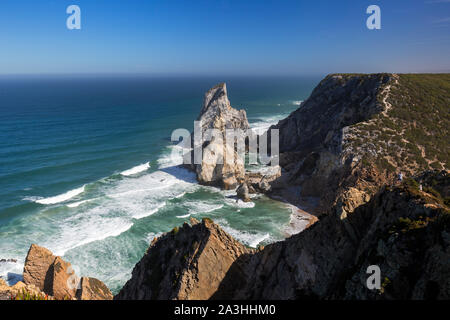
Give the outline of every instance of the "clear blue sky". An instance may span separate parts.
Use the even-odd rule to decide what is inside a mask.
[[[182,0],[0,0],[0,74],[31,73],[149,73],[190,74],[318,74],[338,72],[450,72],[450,0],[340,0]],[[382,30],[373,31],[366,29],[366,7],[374,3],[381,7]],[[66,26],[66,8],[72,4],[80,5],[82,13],[82,30],[68,30]]]

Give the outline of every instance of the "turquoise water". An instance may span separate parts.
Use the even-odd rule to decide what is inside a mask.
[[[239,240],[252,247],[282,239],[285,235],[284,229],[289,222],[290,210],[285,205],[258,195],[249,204],[238,202],[231,197],[236,193],[197,185],[194,174],[179,166],[179,157],[171,157],[173,146],[170,142],[171,131],[180,127],[191,130],[201,108],[204,92],[218,82],[226,81],[232,107],[246,109],[252,127],[262,130],[286,116],[298,107],[298,102],[307,98],[318,78],[283,78],[261,79],[256,78],[120,77],[88,77],[68,78],[62,77],[0,77],[0,258],[18,258],[18,263],[0,263],[0,275],[13,283],[20,279],[27,250],[32,243],[42,245],[71,262],[78,274],[100,278],[115,292],[122,286],[154,237],[192,218],[210,217]]]

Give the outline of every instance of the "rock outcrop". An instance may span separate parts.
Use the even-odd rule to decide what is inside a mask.
[[[244,201],[245,202],[249,202],[251,201],[249,193],[249,189],[246,183],[243,183],[238,187],[236,191],[238,199],[240,199]]]
[[[206,93],[204,98],[203,107],[197,120],[201,123],[202,138],[201,143],[201,147],[203,151],[202,164],[195,164],[191,166],[196,172],[198,181],[203,184],[210,185],[216,185],[228,189],[232,189],[238,186],[239,182],[243,180],[245,176],[244,160],[236,151],[234,143],[226,143],[225,129],[237,129],[242,130],[240,134],[245,141],[245,134],[249,127],[245,110],[237,110],[231,107],[227,94],[226,84],[222,83],[212,88]],[[221,139],[215,136],[209,137],[207,135],[208,129],[217,129],[221,134]]]
[[[112,300],[113,298],[112,294],[109,289],[104,283],[97,279],[93,278],[86,277],[82,277],[80,281],[79,290],[77,290],[76,297],[79,300]]]
[[[52,284],[50,280],[51,276],[47,275],[52,265],[56,258],[48,249],[41,247],[35,244],[32,244],[28,252],[25,262],[23,277],[24,282],[29,285],[33,285],[43,291],[50,292],[52,291]]]
[[[254,252],[235,240],[218,226],[208,219],[203,219],[201,223],[191,218],[191,225],[185,223],[181,228],[177,228],[153,241],[143,258],[135,267],[132,273],[132,277],[125,285],[115,299],[120,300],[180,299],[185,300],[208,299],[216,292],[224,277],[230,273],[230,268],[233,264],[233,270],[239,269],[238,259],[245,260],[245,256]],[[231,272],[238,277],[239,272]]]
[[[342,74],[334,74],[326,77],[313,91],[311,96],[294,112],[271,129],[279,129],[280,145],[280,164],[283,168],[283,175],[272,184],[273,189],[283,192],[290,188],[297,187],[289,201],[297,205],[300,197],[317,197],[321,200],[314,213],[320,216],[328,211],[332,206],[341,211],[340,215],[344,217],[360,205],[368,201],[383,185],[391,183],[395,180],[399,172],[404,172],[408,177],[433,168],[448,168],[448,129],[450,125],[443,114],[448,115],[448,104],[450,85],[450,75]]]
[[[398,75],[394,74],[350,75],[328,75],[298,110],[272,128],[280,130],[280,173],[269,176],[247,172],[243,180],[230,168],[226,176],[221,168],[217,174],[215,165],[197,168],[209,182],[215,179],[221,183],[230,176],[242,185],[239,191],[241,199],[254,192],[269,192],[297,204],[301,197],[321,198],[315,213],[321,219],[300,233],[255,251],[247,249],[235,241],[209,220],[184,226],[154,241],[144,257],[133,271],[133,276],[116,298],[121,299],[426,299],[450,299],[450,214],[448,158],[450,75]],[[225,87],[218,86],[206,95],[203,113],[208,113],[206,127],[223,129],[226,121],[218,120],[207,111],[211,101],[218,100],[216,105],[229,105]],[[381,287],[370,290],[366,284],[368,266],[375,265],[381,269]],[[402,183],[396,179],[400,171],[406,174]],[[242,121],[230,121],[230,126],[240,127]],[[434,168],[442,171],[427,171]]]
[[[284,241],[266,246],[262,251],[256,253],[240,268],[242,275],[238,281],[231,275],[226,277],[213,298],[246,299],[296,299],[309,298],[334,299],[450,299],[450,211],[441,198],[407,185],[383,189],[367,203],[359,206],[345,218],[331,213],[306,230]],[[369,290],[366,285],[368,276],[366,268],[370,265],[378,265],[381,270],[382,287],[378,290]]]
[[[26,295],[32,297],[36,300],[52,300],[53,298],[47,295],[33,285],[27,285],[19,280],[16,284],[12,286],[8,286],[6,282],[2,279],[0,279],[0,300],[14,300],[22,298]]]
[[[420,180],[407,180],[404,184],[392,187],[385,187],[365,203],[354,208],[353,212],[344,217],[333,211],[305,230],[283,241],[268,245],[258,250],[248,249],[234,240],[218,226],[206,219],[200,223],[196,220],[153,241],[146,254],[133,270],[133,275],[115,299],[248,299],[252,300],[281,299],[450,299],[450,209],[442,191],[448,190],[450,179],[448,172],[435,173]],[[381,270],[381,286],[377,289],[369,289],[366,284],[368,278],[367,267],[376,264]],[[419,187],[419,183],[423,184],[423,191]]]
[[[70,263],[65,261],[60,256],[55,256],[47,249],[34,244],[30,248],[25,263],[23,277],[25,285],[29,286],[33,286],[58,300],[72,299],[107,300],[112,300],[112,295],[108,288],[99,280],[92,278],[82,278],[81,287],[79,278],[75,273]]]

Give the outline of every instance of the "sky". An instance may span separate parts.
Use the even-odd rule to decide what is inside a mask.
[[[182,0],[0,0],[0,74],[73,74],[77,73],[108,74],[190,74],[281,75],[303,75],[342,72],[450,72],[450,0],[339,0]],[[367,15],[366,10],[369,5],[378,5],[381,10],[381,30],[369,30],[366,26]],[[81,10],[81,30],[69,30],[65,24],[69,15],[65,12],[69,5],[78,5]]]

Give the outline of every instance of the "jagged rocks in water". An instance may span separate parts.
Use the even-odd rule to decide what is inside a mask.
[[[70,263],[65,261],[60,256],[55,256],[47,249],[32,243],[25,262],[23,278],[26,286],[34,286],[43,292],[53,297],[57,300],[71,299],[76,299],[77,295],[82,298],[86,298],[94,300],[99,300],[112,299],[112,294],[106,286],[97,279],[85,278],[85,285],[80,287],[82,291],[78,290],[80,278],[75,273]],[[88,284],[93,284],[96,286],[89,288]]]
[[[243,183],[238,187],[236,191],[237,195],[237,197],[245,202],[250,202],[251,200],[249,196],[249,189],[246,183]]]
[[[209,299],[217,290],[220,284],[232,265],[239,265],[239,261],[248,254],[254,252],[235,240],[218,226],[208,219],[203,219],[201,223],[191,218],[191,225],[185,223],[181,228],[177,228],[153,241],[143,258],[135,267],[132,273],[132,277],[126,284],[115,298],[119,300],[180,299],[184,300],[199,299]]]
[[[17,259],[0,259],[0,263],[16,263],[17,261]]]
[[[45,248],[39,246],[35,244],[32,244],[28,252],[25,262],[23,277],[24,283],[28,285],[34,285],[41,290],[47,292],[51,292],[51,287],[50,276],[47,277],[47,274],[51,266],[56,258],[51,251]]]
[[[222,83],[212,88],[206,93],[204,98],[203,107],[197,120],[201,122],[201,130],[203,134],[202,146],[203,152],[202,163],[193,165],[199,182],[208,185],[217,185],[226,189],[234,189],[245,176],[244,160],[238,154],[235,149],[234,144],[227,144],[225,130],[228,129],[241,129],[244,136],[249,128],[249,126],[245,110],[237,110],[231,107],[227,94],[226,84]],[[209,129],[218,129],[222,134],[222,139],[212,138],[211,141],[206,140],[205,132]],[[245,140],[245,136],[241,138]]]

